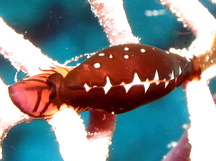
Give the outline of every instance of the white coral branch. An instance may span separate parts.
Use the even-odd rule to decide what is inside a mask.
[[[188,109],[190,114],[191,126],[188,131],[188,135],[189,141],[192,145],[191,154],[190,156],[191,160],[216,160],[216,157],[214,149],[216,149],[216,127],[215,129],[216,123],[216,109],[211,94],[207,85],[206,81],[199,81],[194,82],[188,84],[186,88],[186,92],[188,103]]]
[[[53,61],[53,60],[42,53],[40,49],[36,47],[28,40],[24,39],[23,35],[19,34],[18,34],[11,28],[6,24],[2,18],[0,18],[0,53],[4,55],[5,58],[9,59],[11,63],[17,70],[21,70],[25,72],[29,75],[35,75],[41,73],[41,69],[51,69],[49,68],[55,65],[59,65],[58,63]]]
[[[161,2],[162,4],[167,6],[178,18],[179,16],[178,20],[181,21],[193,31],[197,38],[202,38],[213,34],[215,31],[216,22],[214,16],[209,13],[208,9],[203,6],[198,0],[189,0],[191,1],[185,0],[161,0]]]
[[[215,128],[216,124],[216,112],[215,105],[212,98],[209,88],[207,84],[211,78],[213,78],[216,74],[215,69],[215,65],[212,65],[206,70],[202,73],[200,81],[195,81],[189,82],[186,86],[186,93],[188,105],[189,114],[190,114],[191,125],[188,131],[188,139],[192,146],[190,158],[192,160],[216,160],[216,156],[214,150],[216,147],[216,132]],[[190,52],[199,57],[203,54],[210,53],[215,49],[215,45],[216,21],[214,17],[210,13],[199,1],[195,0],[189,0],[191,1],[183,0],[161,0],[162,4],[166,5],[169,9],[179,17],[179,20],[183,21],[193,32],[195,34],[196,38],[190,47]],[[207,59],[206,62],[210,61],[208,54],[205,58]]]
[[[97,139],[93,138],[87,138],[87,132],[85,131],[85,127],[82,119],[77,114],[75,111],[69,108],[65,108],[64,110],[60,111],[54,115],[50,121],[48,121],[52,126],[55,133],[57,139],[59,143],[59,147],[61,154],[65,161],[77,160],[82,161],[90,160],[99,161],[106,160],[108,156],[109,150],[109,145],[111,144],[111,140],[112,134],[108,136],[107,137],[107,132],[106,132],[104,137],[99,134],[101,136]],[[92,135],[97,136],[97,134],[89,134]],[[103,120],[100,120],[101,123],[103,123]],[[112,133],[113,129],[112,131],[109,131]]]
[[[216,21],[213,15],[209,12],[207,8],[206,8],[197,0],[189,0],[191,1],[185,0],[161,0],[161,3],[166,6],[177,16],[179,21],[182,21],[185,25],[189,27],[196,37],[195,41],[192,44],[190,48],[191,52],[194,55],[198,55],[203,53],[207,50],[211,48],[210,47],[212,44],[214,34],[215,36],[216,26]]]
[[[100,23],[107,35],[109,41],[111,45],[116,45],[130,43],[139,43],[139,38],[134,36],[132,32],[131,28],[127,19],[125,11],[123,7],[123,1],[121,0],[88,0],[91,5],[92,10],[97,17],[98,17]]]
[[[89,143],[87,139],[87,133],[84,126],[83,121],[77,114],[74,110],[65,108],[67,109],[60,111],[54,115],[50,121],[48,121],[52,126],[59,144],[59,146],[60,152],[65,161],[73,160],[86,160],[90,156],[86,155],[83,155],[82,152],[88,150],[89,147]],[[88,157],[86,158],[84,159],[84,157]]]

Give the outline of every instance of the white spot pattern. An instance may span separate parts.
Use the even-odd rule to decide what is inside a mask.
[[[94,66],[94,68],[100,68],[101,67],[100,63],[95,63]]]
[[[124,48],[125,51],[129,51],[129,48],[127,47]]]
[[[105,56],[105,53],[100,53],[97,55],[101,56]]]
[[[141,50],[140,48],[140,52],[144,53],[146,50],[142,48]]]
[[[125,60],[126,59],[129,59],[129,55],[124,55]]]

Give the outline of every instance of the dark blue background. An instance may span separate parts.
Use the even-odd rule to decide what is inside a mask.
[[[22,33],[46,54],[55,60],[63,63],[68,59],[80,54],[93,52],[109,46],[109,44],[101,26],[99,25],[98,21],[91,12],[89,4],[86,0],[18,0],[0,0],[0,14],[17,32]],[[109,161],[139,161],[143,160],[150,161],[159,161],[170,149],[166,146],[172,141],[177,141],[183,132],[182,124],[189,123],[185,94],[181,86],[165,97],[159,100],[130,112],[119,115],[117,119],[116,131],[114,132],[113,143],[110,149],[110,156]],[[141,43],[155,46],[159,48],[166,49],[173,47],[180,48],[189,46],[194,37],[190,30],[183,27],[182,23],[177,21],[176,17],[165,7],[155,0],[124,0],[124,3],[128,18],[132,27],[133,33],[141,38]],[[10,130],[7,138],[3,141],[4,154],[4,161],[63,161],[58,150],[58,145],[50,126],[44,120],[36,120],[29,123],[25,123],[18,125]],[[15,69],[10,65],[11,64],[0,55],[0,75],[7,84],[12,84],[15,73]],[[148,10],[164,10],[164,15],[147,17],[145,13]],[[216,8],[206,0],[202,0],[212,12]],[[86,119],[88,115],[86,111],[82,116]],[[20,80],[25,74],[19,72]]]

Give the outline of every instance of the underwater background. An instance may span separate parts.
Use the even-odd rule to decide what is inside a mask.
[[[63,63],[70,58],[81,54],[94,52],[109,46],[109,43],[104,32],[97,19],[92,13],[87,0],[9,0],[0,0],[0,15],[7,23],[19,33],[21,33],[35,45],[40,48],[47,55],[58,62]],[[110,149],[110,154],[109,161],[160,161],[163,157],[170,149],[170,143],[179,139],[184,132],[183,125],[189,123],[189,116],[186,105],[185,93],[183,92],[183,88],[179,87],[168,95],[154,102],[127,113],[118,115],[117,120],[116,128]],[[158,47],[165,50],[171,47],[179,48],[188,47],[194,38],[194,36],[189,29],[185,28],[170,11],[156,0],[124,0],[124,6],[134,35],[141,38],[141,43]],[[3,143],[3,161],[63,161],[59,152],[55,136],[50,126],[44,120],[35,120],[29,123],[23,123],[16,126],[11,129]],[[8,60],[7,60],[0,54],[0,77],[9,85],[14,83],[15,70]],[[207,0],[200,1],[209,9],[212,14],[216,15],[216,6],[212,4]],[[82,116],[87,124],[88,118],[88,112],[83,112]],[[22,79],[26,75],[20,71],[17,78]],[[215,90],[214,83],[211,83],[212,89]],[[74,62],[69,65],[76,65],[78,62]],[[82,58],[79,62],[83,61]]]

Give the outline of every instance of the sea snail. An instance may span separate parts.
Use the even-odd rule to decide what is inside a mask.
[[[39,83],[34,83],[31,77],[26,80],[23,80],[9,87],[9,91],[12,101],[24,112],[35,117],[48,116],[58,111],[62,104],[66,104],[74,108],[78,113],[86,110],[101,109],[114,114],[120,114],[134,109],[140,106],[161,98],[186,81],[199,78],[201,72],[195,56],[191,59],[150,46],[138,44],[125,44],[107,48],[98,52],[93,56],[88,59],[72,70],[68,70],[66,74],[62,74],[61,72],[54,72],[48,75],[43,82],[37,81],[37,78],[33,78]],[[38,93],[36,97],[35,94],[31,94],[32,91]]]

